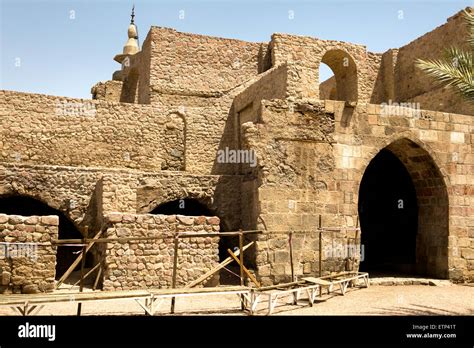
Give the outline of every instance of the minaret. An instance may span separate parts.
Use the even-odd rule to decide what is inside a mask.
[[[132,6],[131,20],[130,24],[128,28],[128,39],[126,43],[123,48],[123,53],[115,56],[114,60],[122,64],[126,57],[137,53],[140,51],[138,43],[138,31],[136,26],[134,22],[135,13],[134,12],[134,6]]]

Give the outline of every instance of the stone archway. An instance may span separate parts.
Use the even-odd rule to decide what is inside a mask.
[[[332,70],[334,77],[324,82],[320,81],[320,97],[324,97],[335,100],[344,101],[350,101],[354,102],[358,101],[358,90],[357,67],[353,58],[346,52],[340,49],[333,49],[326,52],[321,59],[321,63],[325,64]],[[325,89],[329,90],[326,92],[323,90]]]
[[[84,237],[72,221],[62,212],[35,198],[23,195],[10,195],[0,195],[0,213],[9,215],[32,216],[40,216],[55,215],[59,217],[58,235],[58,239],[80,239]],[[83,248],[72,246],[58,246],[56,256],[56,279],[60,278],[77,258],[77,253]],[[90,267],[93,262],[93,256],[89,253],[86,259],[86,267]],[[79,266],[75,268],[78,270]]]
[[[361,264],[361,269],[372,270],[379,270],[383,272],[408,272],[440,278],[448,278],[448,218],[449,214],[448,193],[444,179],[432,156],[423,147],[411,140],[404,138],[393,142],[380,151],[371,161],[364,172],[359,191],[359,213],[361,221],[361,239],[364,244],[364,260]]]

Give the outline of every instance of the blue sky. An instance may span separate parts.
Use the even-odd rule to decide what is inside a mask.
[[[63,1],[41,0],[0,0],[1,21],[0,28],[0,89],[85,98],[90,98],[90,87],[97,82],[111,79],[112,73],[121,66],[112,60],[114,55],[121,52],[127,38],[126,34],[132,3],[136,5],[136,19],[142,43],[151,25],[171,27],[181,31],[260,42],[269,41],[273,32],[297,34],[364,44],[372,52],[383,52],[390,48],[402,46],[445,22],[448,17],[468,6],[474,6],[474,0],[413,0],[397,1],[387,0],[277,1],[251,0],[211,1],[207,0],[181,1],[151,1],[141,0],[121,1],[105,0],[99,1],[81,0]],[[330,71],[322,70],[323,77],[330,77]]]

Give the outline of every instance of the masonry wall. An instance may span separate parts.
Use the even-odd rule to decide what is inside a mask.
[[[240,225],[240,196],[241,178],[237,176],[203,176],[189,175],[169,172],[155,173],[139,173],[129,172],[120,174],[108,173],[103,176],[103,204],[104,214],[115,212],[138,213],[145,214],[150,212],[160,204],[179,199],[189,198],[196,199],[211,210],[222,219],[223,226],[227,230],[237,230]]]
[[[85,225],[93,226],[96,221],[97,213],[101,213],[101,185],[100,181],[101,173],[99,169],[94,169],[67,167],[47,166],[11,163],[4,163],[0,165],[0,195],[12,195],[29,196],[47,204],[49,206],[62,212],[75,223],[76,226],[81,227]]]
[[[229,39],[225,39],[193,34],[182,33],[166,28],[152,27],[149,34],[150,38],[153,43],[150,76],[150,83],[152,91],[151,102],[154,103],[160,93],[167,94],[209,96],[232,89],[257,75],[260,45],[259,43],[252,43]]]
[[[420,103],[422,109],[441,111],[461,114],[474,115],[474,106],[461,98],[450,89],[440,87],[435,80],[429,77],[423,72],[415,67],[415,61],[417,58],[426,59],[444,59],[444,50],[453,46],[463,50],[469,53],[470,48],[467,42],[468,34],[466,22],[461,11],[447,20],[447,23],[420,37],[408,44],[398,49],[398,56],[395,68],[395,88],[397,101],[411,101]]]
[[[149,287],[162,288],[169,288],[172,284],[172,276],[174,252],[174,237],[177,232],[206,233],[218,232],[220,220],[215,217],[195,217],[168,215],[141,215],[113,213],[106,217],[112,226],[107,229],[106,236],[110,238],[121,237],[162,237],[162,239],[143,241],[131,241],[127,243],[121,243],[115,242],[107,243],[104,263],[105,267],[103,285],[103,290],[118,290],[141,289]],[[182,287],[214,267],[219,263],[218,247],[219,237],[196,237],[194,238],[181,238],[178,247],[177,287]],[[206,285],[214,285],[218,284],[218,278],[213,278]]]
[[[358,99],[362,102],[369,100],[373,87],[371,80],[368,75],[367,64],[367,54],[365,46],[336,41],[326,40],[322,40],[310,37],[281,34],[272,34],[272,61],[274,66],[286,62],[291,64],[292,68],[295,72],[290,75],[289,87],[291,95],[301,98],[319,98],[319,79],[319,67],[325,53],[332,50],[340,50],[347,54],[348,59],[353,59],[356,65],[358,86],[357,89]],[[343,64],[342,57],[338,66]]]
[[[260,175],[257,196],[259,201],[258,226],[268,231],[257,243],[257,269],[262,282],[267,284],[290,279],[288,250],[284,248],[284,237],[271,234],[276,230],[305,231],[295,247],[297,275],[318,274],[319,247],[314,243],[320,215],[322,227],[356,227],[359,186],[366,167],[374,156],[386,146],[403,161],[414,181],[420,206],[419,215],[418,244],[420,249],[417,254],[420,271],[435,277],[448,278],[459,281],[473,279],[472,253],[474,242],[472,213],[474,173],[472,163],[472,120],[467,116],[421,110],[418,117],[397,114],[394,110],[382,112],[380,106],[372,105],[353,108],[344,107],[344,103],[333,101],[318,102],[307,100],[292,104],[294,113],[286,101],[262,101],[260,122],[254,125],[260,135],[247,140],[257,152]],[[323,245],[354,245],[355,232],[344,228],[323,240]],[[352,255],[323,257],[323,273],[345,270]]]
[[[144,170],[160,170],[164,169],[183,170],[201,174],[212,174],[218,148],[221,141],[232,143],[233,137],[227,121],[232,101],[232,97],[227,97],[214,104],[203,107],[188,107],[184,109],[177,107],[155,107],[148,105],[108,102],[100,100],[85,100],[6,91],[0,91],[1,127],[4,131],[0,143],[0,161],[27,164],[120,168],[130,168]],[[169,147],[171,140],[175,144]]]
[[[57,216],[24,216],[0,214],[0,274],[1,278],[0,289],[0,293],[26,293],[49,292],[54,289],[55,281],[56,253],[57,247],[52,245],[51,241],[58,238],[58,228],[59,220]]]

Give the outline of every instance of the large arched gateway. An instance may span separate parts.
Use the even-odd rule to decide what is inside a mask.
[[[365,171],[360,185],[358,206],[361,224],[361,242],[364,247],[364,254],[360,266],[362,270],[386,273],[405,273],[420,274],[443,278],[448,277],[448,195],[443,176],[429,153],[413,141],[403,138],[392,143],[380,151],[371,161]]]

